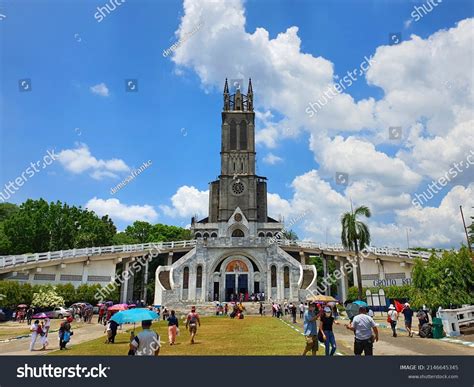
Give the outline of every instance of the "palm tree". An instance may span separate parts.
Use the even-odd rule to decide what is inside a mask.
[[[368,218],[371,216],[371,210],[366,206],[361,206],[353,210],[351,205],[351,211],[344,213],[341,217],[341,227],[342,225],[341,239],[343,246],[351,251],[355,251],[356,257],[357,282],[359,299],[362,299],[362,282],[360,264],[359,251],[363,250],[366,246],[370,245],[370,233],[367,225],[356,218],[359,216],[364,216]]]
[[[290,229],[291,230],[284,230],[283,233],[283,237],[288,240],[293,241],[299,240],[297,235],[294,231]]]

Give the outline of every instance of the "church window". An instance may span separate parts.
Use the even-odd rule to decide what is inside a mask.
[[[183,289],[188,289],[189,287],[189,267],[185,267],[183,271]]]
[[[258,235],[258,237],[265,237],[265,234],[262,232],[261,231]]]
[[[233,231],[232,236],[233,237],[244,237],[244,234],[242,230],[238,229],[237,229]]]
[[[237,148],[237,126],[234,120],[233,119],[230,123],[230,149],[232,150],[236,150]]]
[[[196,286],[196,288],[202,288],[202,267],[200,264],[197,268]]]
[[[284,288],[289,288],[290,286],[290,282],[289,269],[290,268],[286,267],[284,269]]]
[[[276,269],[276,266],[272,265],[271,268],[271,287],[277,287]]]
[[[217,238],[217,233],[213,232],[211,235],[211,238]]]
[[[195,236],[197,238],[201,238],[202,237],[201,233],[196,233]]]
[[[246,150],[247,148],[247,123],[244,119],[240,124],[240,137],[239,141],[240,149],[242,150]]]

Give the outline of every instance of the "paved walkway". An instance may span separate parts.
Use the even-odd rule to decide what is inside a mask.
[[[0,355],[45,355],[52,351],[59,350],[58,332],[53,332],[48,335],[49,341],[49,345],[45,351],[40,350],[41,348],[40,340],[36,340],[35,351],[29,351],[30,337],[15,340],[5,343],[0,343]],[[86,324],[79,328],[74,329],[74,334],[71,338],[71,341],[69,345],[74,346],[73,345],[92,340],[105,335],[104,332],[104,326],[96,323],[92,323],[90,324]]]
[[[391,329],[383,327],[379,327],[379,341],[374,344],[374,355],[400,355],[404,356],[413,355],[474,355],[474,348],[448,340],[424,339],[417,336],[409,338],[406,333],[398,333],[398,337],[392,337],[392,333]],[[338,320],[339,324],[333,326],[337,344],[337,352],[344,355],[353,355],[353,348],[354,336],[352,332],[346,329],[345,324],[348,324],[349,320]],[[297,318],[297,324],[292,324],[289,316],[284,316],[284,323],[291,325],[302,332],[303,328],[302,320]]]

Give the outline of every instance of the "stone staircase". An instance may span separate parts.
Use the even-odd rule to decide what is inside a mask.
[[[164,306],[169,310],[175,310],[177,316],[179,317],[187,315],[190,311],[192,306],[196,306],[197,313],[201,316],[216,316],[216,302],[196,303],[181,302],[170,304]],[[249,315],[259,315],[260,302],[243,302],[245,309],[244,314]],[[271,315],[271,303],[266,300],[263,304],[265,308],[266,315]],[[229,309],[229,313],[232,311],[232,307],[230,303],[228,303]]]

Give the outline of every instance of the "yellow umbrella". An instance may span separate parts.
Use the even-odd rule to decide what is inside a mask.
[[[337,302],[337,301],[334,297],[325,295],[314,295],[312,296],[307,298],[307,301],[318,302]]]

